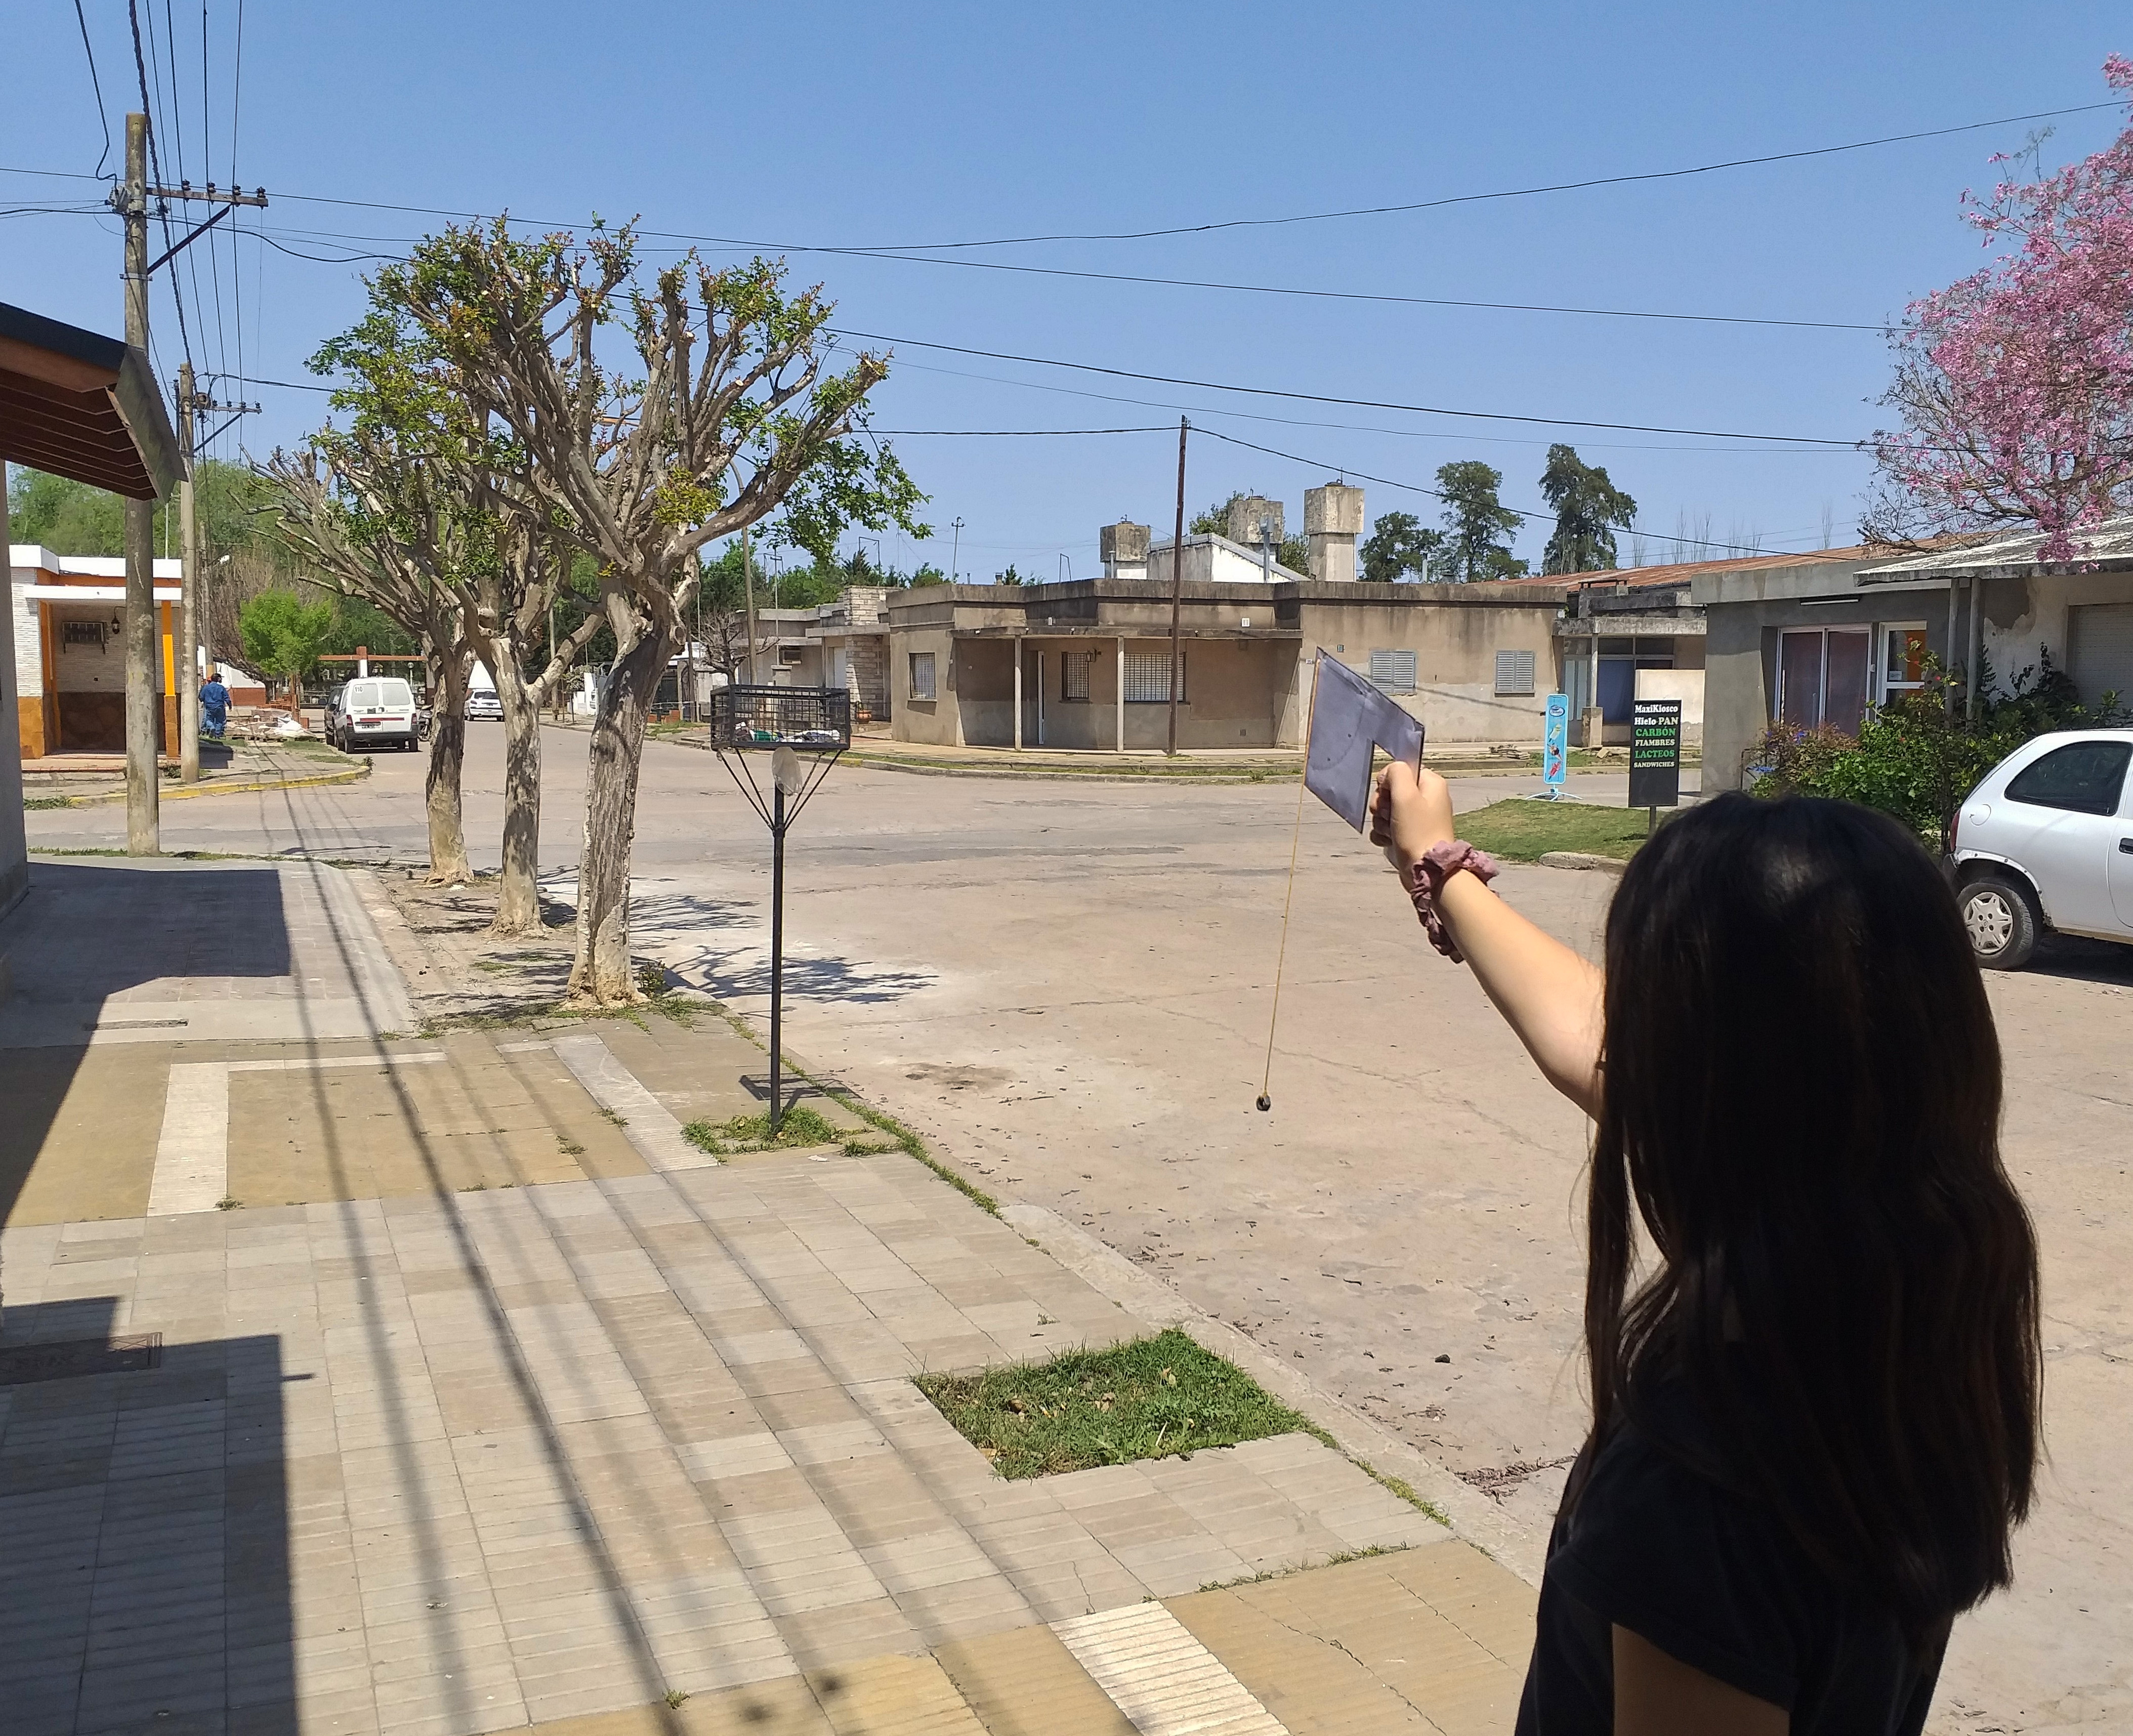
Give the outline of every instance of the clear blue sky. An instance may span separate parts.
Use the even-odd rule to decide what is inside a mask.
[[[1408,201],[1815,147],[2101,101],[2105,54],[2133,47],[2122,5],[2065,2],[2031,14],[1977,3],[1710,7],[1174,5],[657,7],[383,3],[333,7],[253,0],[244,8],[237,176],[269,189],[267,232],[303,252],[350,250],[302,229],[402,244],[441,219],[298,201],[297,194],[582,221],[640,214],[648,228],[787,244],[894,246],[1066,230],[1124,230]],[[1887,354],[1878,332],[1712,326],[1246,295],[793,252],[795,273],[824,281],[856,330],[1189,378],[1380,400],[1686,427],[1852,437],[1874,428]],[[1980,261],[1957,200],[2032,129],[2019,125],[1766,167],[1419,212],[1156,239],[994,248],[952,256],[999,263],[1441,297],[1877,324]],[[1818,547],[1826,512],[1847,542],[1871,472],[1864,456],[1261,401],[903,348],[878,401],[885,429],[1033,429],[1194,423],[1303,456],[1303,464],[1195,439],[1187,491],[1195,509],[1240,487],[1280,496],[1300,529],[1302,489],[1341,469],[1425,485],[1447,460],[1479,456],[1505,471],[1507,503],[1534,508],[1546,444],[1566,438],[1636,498],[1654,533],[1707,514],[1717,539],[1755,531],[1770,549]],[[888,538],[892,562],[948,562],[946,524],[961,516],[964,573],[1092,571],[1097,526],[1125,514],[1168,531],[1174,485],[1175,432],[1072,440],[898,439],[941,535],[923,552]],[[283,381],[360,306],[359,266],[299,261],[248,237],[198,262],[195,359],[234,370],[240,287],[246,373]],[[72,5],[26,0],[8,29],[3,165],[88,174],[104,142]],[[30,215],[0,222],[0,297],[104,330],[122,326],[116,224],[108,215]],[[190,178],[203,181],[200,6],[140,0],[160,46],[170,20],[184,110],[160,135],[170,178],[181,125]],[[229,181],[237,0],[214,0],[206,18],[214,179]],[[124,4],[86,0],[114,142],[138,89]],[[250,384],[249,451],[300,439],[324,413],[317,394]],[[2097,149],[2121,122],[2109,110],[2056,121],[2046,162]],[[5,176],[5,206],[95,195],[92,184]],[[171,297],[159,279],[153,317],[166,371],[181,354]],[[1439,513],[1436,502],[1370,481],[1369,509]],[[1536,563],[1548,525],[1536,518],[1518,541]]]

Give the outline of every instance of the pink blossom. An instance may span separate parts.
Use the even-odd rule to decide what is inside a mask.
[[[1963,195],[1963,216],[2000,256],[1980,271],[1910,305],[1897,338],[1896,380],[1885,400],[1900,411],[1904,428],[1875,436],[1882,473],[1915,514],[1938,528],[2027,523],[2045,533],[2040,557],[2059,562],[2073,558],[2072,533],[2126,509],[2133,499],[2133,124],[2109,148],[2029,183],[2003,177],[1985,199]],[[2103,65],[2107,84],[2133,101],[2133,60],[2114,54]]]

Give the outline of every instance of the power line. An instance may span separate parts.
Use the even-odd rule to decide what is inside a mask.
[[[147,62],[143,55],[137,0],[128,0],[129,23],[145,118],[159,111],[159,105],[152,104]],[[177,276],[174,272],[169,281],[181,333],[182,350],[188,364],[193,360],[183,298],[179,291]],[[159,188],[163,182],[156,142],[157,128],[152,123],[145,128],[151,173]],[[158,215],[165,240],[166,253],[172,248],[172,239],[166,200],[157,200]],[[153,35],[152,4],[149,27],[152,41]]]
[[[893,345],[899,345],[983,358],[1065,369],[1157,383],[1357,407],[1545,426],[1647,432],[1698,437],[1767,441],[1790,446],[1858,448],[1866,442],[1854,439],[1754,433],[1514,413],[1476,411],[1203,381],[1071,361],[989,350],[863,332],[845,326],[845,335]]]
[[[104,146],[94,178],[103,179],[104,166],[111,149],[111,137],[106,107],[101,94],[100,82],[81,0],[75,0],[77,17],[87,59],[104,137]]]
[[[1230,444],[1335,474],[1345,479],[1351,476],[1447,502],[1450,499],[1437,489],[1373,475],[1279,451],[1195,425],[1195,431]],[[1703,547],[1750,556],[1793,552],[1767,550],[1694,538],[1668,536],[1639,528],[1633,533],[1653,541],[1665,542],[1678,547]],[[1513,509],[1522,518],[1553,520],[1558,515],[1546,510]]]
[[[1818,157],[2123,106],[2120,99],[1833,145],[1723,161],[1669,170],[1637,172],[1485,192],[1452,195],[1417,202],[1317,212],[1275,218],[1225,219],[1139,231],[1070,233],[1004,237],[981,240],[878,244],[880,251],[924,251],[1065,242],[1139,240],[1253,227],[1282,226],[1370,216],[1406,214],[1452,206],[1706,175],[1735,169]]]
[[[739,242],[729,244],[739,247],[1133,284],[1187,287],[1242,293],[1377,304],[1525,312],[1668,321],[1883,333],[1887,327],[1873,324],[1537,304],[1515,304],[1477,300],[1420,297],[1110,272],[965,259],[933,258],[911,253],[853,248],[815,247],[768,242]]]

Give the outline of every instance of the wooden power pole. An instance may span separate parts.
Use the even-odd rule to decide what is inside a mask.
[[[199,559],[194,474],[195,432],[195,376],[190,359],[180,365],[177,386],[178,429],[184,461],[180,484],[181,586],[176,678],[178,687],[181,782],[196,783],[200,777],[200,687],[204,673],[197,668]]]
[[[156,606],[153,577],[153,501],[128,499],[123,509],[126,605],[124,620],[127,847],[129,856],[157,856],[159,850],[159,752],[161,702]],[[124,206],[124,309],[126,342],[146,356],[149,344],[147,172],[147,116],[130,113],[126,120]]]
[[[1172,568],[1168,692],[1168,717],[1167,755],[1174,756],[1177,751],[1177,722],[1181,668],[1181,625],[1182,576],[1184,552],[1186,457],[1189,422],[1181,416]]]

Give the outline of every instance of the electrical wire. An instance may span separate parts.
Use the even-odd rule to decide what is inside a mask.
[[[1478,193],[1452,195],[1416,202],[1308,213],[1277,218],[1236,219],[1131,232],[1065,233],[994,238],[985,240],[882,244],[880,250],[914,252],[1050,243],[1141,240],[1245,228],[1283,226],[1372,216],[1399,215],[1458,205],[1706,175],[1726,171],[1834,155],[2124,106],[2123,99],[1850,142],[1724,161],[1669,170],[1637,172]]]
[[[151,102],[149,65],[142,53],[137,0],[128,0],[129,22],[145,118],[159,112],[161,104]],[[183,298],[178,290],[176,273],[170,279],[173,302],[179,324],[183,352],[188,363],[193,360]],[[150,172],[159,186],[162,182],[156,140],[156,126],[150,123],[146,128]],[[158,200],[158,214],[167,253],[173,241],[166,201]],[[149,22],[150,38],[153,40],[152,5]],[[143,285],[144,301],[150,286]]]
[[[1225,442],[1334,474],[1344,479],[1351,476],[1448,503],[1450,498],[1437,489],[1370,474],[1247,441],[1211,428],[1195,427],[1194,431]],[[1668,536],[1641,528],[1634,533],[1651,540],[1682,547],[1702,547],[1750,557],[1801,552],[1774,550],[1695,538]],[[1522,518],[1554,520],[1558,516],[1553,510],[1510,509]]]
[[[1356,407],[1544,426],[1668,434],[1694,437],[1768,441],[1788,446],[1857,449],[1867,443],[1857,439],[1757,433],[1451,408],[1192,379],[1055,359],[1000,352],[865,332],[844,326],[840,335],[875,342],[1091,373],[1156,383]]]
[[[100,82],[81,0],[74,0],[103,133],[104,144],[94,178],[102,179],[112,145],[106,105],[101,94]]]

